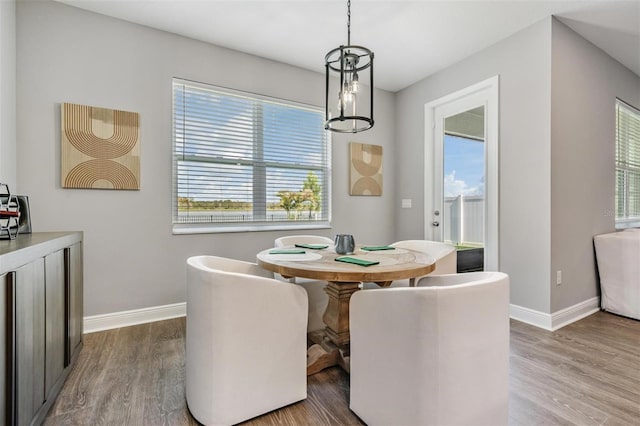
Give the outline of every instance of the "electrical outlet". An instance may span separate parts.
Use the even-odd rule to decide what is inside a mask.
[[[562,284],[562,271],[560,270],[559,269],[556,273],[556,283],[558,286]]]

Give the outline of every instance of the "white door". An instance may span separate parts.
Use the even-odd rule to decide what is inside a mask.
[[[427,104],[425,110],[425,239],[441,241],[470,246],[484,247],[484,270],[498,270],[498,76],[490,79]],[[482,178],[477,178],[478,171],[454,170],[450,166],[467,167],[479,154],[482,158]],[[463,161],[454,162],[454,153],[461,154],[460,145],[466,145]],[[476,181],[468,182],[456,178],[456,172],[460,178],[465,172],[470,178],[474,173]],[[462,142],[451,136],[462,136]],[[453,190],[457,185],[458,191]]]

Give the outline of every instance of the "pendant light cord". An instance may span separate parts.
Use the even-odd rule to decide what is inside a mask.
[[[348,12],[347,16],[348,16],[347,26],[348,30],[348,38],[347,45],[349,46],[351,45],[350,40],[350,36],[351,18],[351,13],[350,8],[351,4],[351,0],[348,0],[347,2]]]

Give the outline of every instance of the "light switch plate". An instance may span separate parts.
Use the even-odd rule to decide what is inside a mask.
[[[412,208],[412,199],[402,199],[402,205],[401,203],[402,208]]]

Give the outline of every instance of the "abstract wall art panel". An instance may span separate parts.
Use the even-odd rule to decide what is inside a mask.
[[[140,156],[139,113],[65,103],[61,107],[61,183],[63,188],[108,189],[140,190]]]
[[[383,180],[382,169],[382,146],[350,142],[350,195],[367,195],[378,196],[382,195]]]

